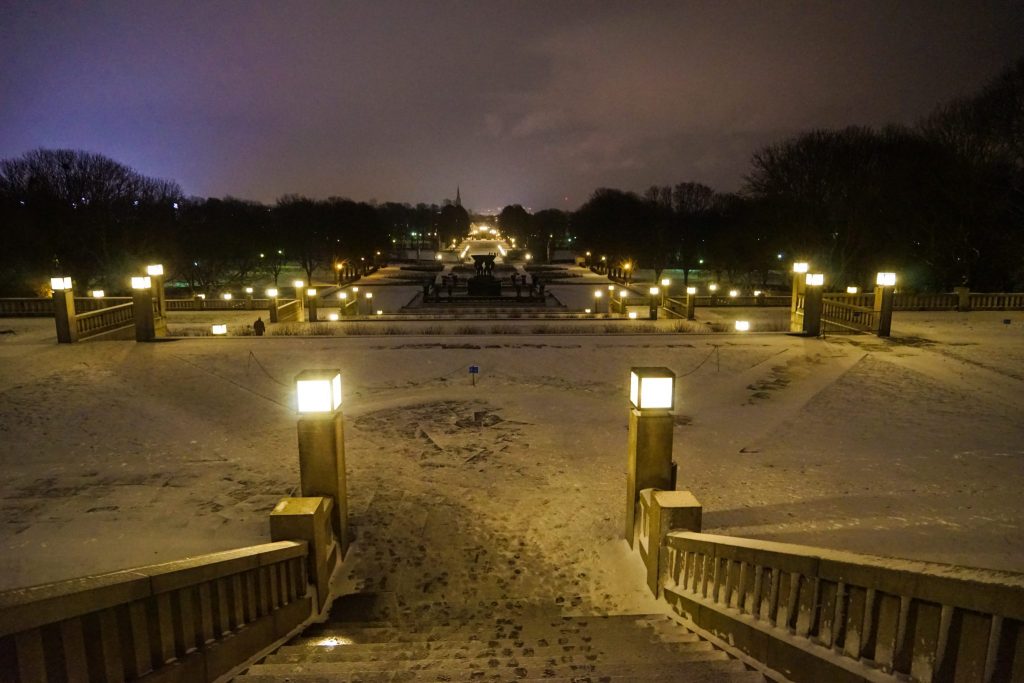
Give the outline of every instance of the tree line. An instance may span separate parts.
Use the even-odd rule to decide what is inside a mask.
[[[945,290],[963,283],[978,291],[1024,289],[1024,58],[974,95],[944,104],[915,125],[810,131],[755,151],[741,190],[728,194],[694,181],[651,187],[642,193],[601,187],[574,213],[551,209],[530,213],[518,204],[506,206],[495,220],[539,261],[556,247],[592,252],[592,261],[661,271],[669,267],[756,279],[761,283],[794,260],[809,260],[836,284],[869,282],[877,269],[901,272],[901,282],[920,289]],[[71,275],[80,285],[117,291],[141,263],[161,261],[175,279],[199,289],[245,283],[258,275],[276,280],[286,263],[299,265],[310,278],[320,268],[369,260],[396,247],[441,247],[465,235],[474,217],[458,204],[364,203],[336,196],[322,200],[287,194],[271,205],[234,198],[186,198],[176,182],[146,177],[104,156],[79,151],[42,149],[0,162],[0,294],[25,295],[53,274]]]

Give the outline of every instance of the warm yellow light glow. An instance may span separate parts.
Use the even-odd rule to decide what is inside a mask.
[[[640,368],[632,368],[630,372],[630,401],[633,406],[641,410],[656,409],[672,409],[674,404],[674,386],[675,376],[673,372],[667,368],[661,367],[644,367]]]
[[[224,293],[223,295],[222,293],[222,297],[225,301],[229,301],[233,298],[231,293]]]
[[[805,281],[808,286],[823,286],[824,282],[824,275],[821,273],[807,273],[805,277]]]
[[[245,291],[246,294],[253,294],[254,290],[254,288],[252,287],[245,287],[244,291]]]
[[[809,268],[809,264],[806,262],[795,262],[793,265],[793,272],[799,274],[803,274],[808,272]]]
[[[329,321],[338,321],[340,316],[336,313],[330,313],[328,316]]]
[[[763,292],[760,290],[754,290],[753,293],[754,297],[760,297]]]
[[[525,259],[529,261],[530,260],[532,260],[532,255],[531,253],[527,253],[525,256]]]
[[[895,286],[896,282],[896,273],[890,272],[878,272],[876,278],[876,284],[880,286]]]
[[[162,264],[154,264],[146,266],[146,271],[147,275],[152,276],[161,276],[164,274],[164,270]]]
[[[343,267],[343,264],[341,263],[336,263],[335,265],[335,269],[340,271]]]
[[[740,332],[744,332],[749,331],[750,327],[749,321],[741,320],[737,320],[735,323],[735,330]]]
[[[659,294],[661,290],[657,287],[650,287],[649,289],[649,293],[651,296],[655,296]]]
[[[151,278],[148,276],[133,276],[131,279],[131,287],[136,290],[151,289]]]
[[[628,262],[623,265],[623,269],[627,271],[630,271],[632,267],[632,264]]]
[[[300,373],[296,378],[297,409],[301,413],[308,413],[329,412],[337,409],[342,403],[340,370],[307,370]]]
[[[859,287],[855,286],[848,286],[845,291],[849,294],[855,294],[859,293]]]
[[[627,298],[628,294],[629,294],[628,290],[623,289],[619,291],[619,297],[622,298]]]
[[[92,290],[90,295],[94,298],[102,298],[106,295],[105,294],[104,290]]]
[[[359,291],[359,287],[357,286],[353,286],[350,290],[354,293],[358,293]]]
[[[213,324],[211,327],[211,333],[216,336],[221,336],[227,334],[227,324]]]
[[[365,298],[368,299],[368,300],[373,298],[373,293],[371,292],[366,292],[365,294]]]
[[[443,257],[442,254],[438,253],[439,254],[435,254],[435,260],[441,261]]]
[[[664,287],[669,287],[671,283],[670,279],[667,278],[663,278],[660,282],[661,286]]]
[[[308,288],[306,291],[307,296],[311,297],[315,297],[318,291],[314,288]]]
[[[718,284],[713,283],[709,285],[709,291],[714,292],[716,292],[719,288]]]
[[[71,290],[72,286],[71,277],[55,277],[50,279],[51,289],[56,291]]]
[[[600,290],[596,290],[594,293],[594,298],[599,299],[603,297],[603,292]]]
[[[270,298],[276,298],[278,295],[278,290],[275,288],[268,288],[266,291],[266,295]]]
[[[627,315],[629,319],[637,319],[637,312],[635,311],[629,311]]]
[[[689,295],[695,295],[697,292],[697,287],[691,286],[690,286],[686,288],[686,293]]]
[[[584,311],[586,314],[590,314],[592,311],[592,309],[588,308],[584,309]]]
[[[729,296],[732,298],[737,298],[739,294],[738,290],[733,289],[729,291]]]
[[[376,311],[376,315],[381,316],[379,315],[383,315],[383,310],[379,309]]]
[[[346,300],[348,298],[348,294],[345,292],[339,292],[337,296],[338,296],[338,298],[342,300]]]
[[[306,283],[302,280],[294,280],[293,282],[293,286],[297,289],[301,289],[305,284]]]
[[[610,292],[614,292],[615,288],[615,285],[611,284],[607,287]]]
[[[204,293],[200,293],[196,294],[196,297],[201,300],[205,300],[206,296],[206,294]]]
[[[585,255],[588,257],[592,256],[590,251],[586,251]]]

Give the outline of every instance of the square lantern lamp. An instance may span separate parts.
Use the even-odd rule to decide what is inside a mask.
[[[805,277],[806,285],[811,286],[823,286],[824,282],[824,273],[807,273]]]
[[[72,282],[71,277],[54,277],[50,279],[51,289],[55,291],[63,291],[72,289]]]
[[[94,298],[104,298],[105,294],[105,290],[92,290],[90,295]]]
[[[649,295],[653,296],[657,296],[660,292],[660,289],[657,287],[650,287],[649,290]]]
[[[211,334],[215,336],[223,336],[227,334],[227,325],[222,323],[218,324],[213,324],[211,327]]]
[[[797,274],[804,274],[809,272],[809,264],[806,262],[795,262],[793,265],[793,272]]]
[[[155,277],[157,276],[161,276],[165,273],[162,264],[151,264],[146,267],[146,271],[147,275]]]
[[[630,402],[633,407],[641,411],[652,410],[672,410],[674,406],[674,393],[675,373],[667,367],[635,367],[630,369]]]
[[[692,286],[688,286],[686,289],[686,293],[691,296],[696,294],[697,292],[697,287]]]
[[[735,330],[738,332],[746,332],[750,330],[750,322],[745,320],[736,320],[734,326]]]
[[[305,370],[296,376],[297,409],[300,414],[317,413],[328,413],[336,411],[341,405],[342,401],[340,371],[335,369],[326,369],[322,370]]]
[[[293,280],[293,285],[297,290],[301,289],[304,285],[305,284],[303,280]]]
[[[595,290],[594,295],[595,299],[601,299],[603,295],[603,294],[602,290]]]
[[[233,296],[231,293],[223,293],[222,295],[222,299],[226,301],[228,301],[232,300]]]
[[[316,297],[318,291],[314,288],[308,288],[306,291],[307,296],[313,298],[311,297]]]
[[[328,320],[333,322],[339,320],[339,315],[336,313],[330,313],[328,316]]]
[[[856,286],[848,286],[846,289],[847,294],[858,294],[860,289]]]
[[[133,276],[131,279],[131,288],[137,290],[142,290],[151,289],[151,276]]]
[[[246,294],[250,295],[254,293],[254,288],[252,287],[245,287],[244,290]]]
[[[895,286],[896,282],[896,273],[892,272],[878,272],[876,278],[876,283],[878,286],[889,287]]]
[[[719,288],[718,284],[713,283],[709,285],[709,291],[712,292],[716,292]]]
[[[266,294],[268,298],[277,298],[278,296],[278,290],[275,288],[269,288],[266,290]]]
[[[666,288],[670,286],[671,282],[669,278],[663,278],[660,282],[661,286]]]

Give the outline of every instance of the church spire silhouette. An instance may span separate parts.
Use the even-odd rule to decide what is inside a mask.
[[[460,186],[457,185],[457,191],[455,201],[455,205],[461,207],[462,205],[461,201]]]

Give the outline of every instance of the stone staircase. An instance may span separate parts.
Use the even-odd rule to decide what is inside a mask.
[[[665,615],[575,616],[528,614],[459,619],[433,618],[423,613],[396,621],[345,621],[360,615],[347,613],[342,599],[326,622],[310,625],[302,633],[233,679],[239,683],[325,682],[330,681],[377,683],[400,681],[544,681],[548,683],[629,682],[693,682],[763,683],[764,677]]]

